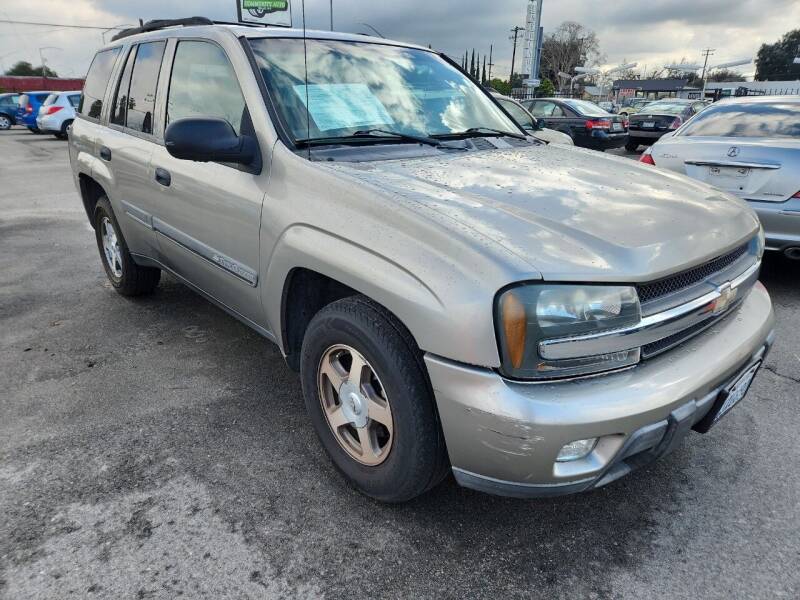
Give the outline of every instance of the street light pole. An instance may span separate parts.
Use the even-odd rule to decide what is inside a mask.
[[[523,27],[515,26],[511,31],[513,36],[508,39],[513,40],[513,46],[511,68],[511,72],[509,82],[513,91],[513,78],[515,65],[515,61],[516,51],[518,39],[518,35],[521,31],[525,31]]]
[[[47,74],[46,61],[42,50],[54,49],[59,50],[63,50],[58,47],[40,47],[39,52],[41,61],[42,71],[42,78],[45,79],[47,78]]]
[[[334,32],[333,13],[333,0],[330,0],[330,30]]]

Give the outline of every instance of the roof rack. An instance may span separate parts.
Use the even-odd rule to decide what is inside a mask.
[[[121,31],[112,37],[113,41],[136,34],[154,31],[176,26],[214,25],[213,21],[205,17],[197,16],[179,19],[171,19],[151,20],[138,27],[126,29]]]

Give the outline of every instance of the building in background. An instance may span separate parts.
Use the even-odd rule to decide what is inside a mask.
[[[695,87],[688,87],[688,79],[647,79],[645,80],[617,80],[613,82],[612,90],[615,97],[620,102],[626,98],[637,98],[658,99],[668,97],[672,97],[692,99],[699,99],[703,91]]]
[[[59,78],[35,76],[10,76],[0,75],[0,92],[9,92],[44,91],[79,91],[83,90],[84,78]]]

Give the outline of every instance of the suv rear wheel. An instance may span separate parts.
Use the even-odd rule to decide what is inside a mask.
[[[137,296],[151,293],[159,283],[161,274],[160,269],[140,266],[133,261],[110,204],[107,198],[103,196],[98,200],[94,213],[94,223],[98,247],[108,279],[117,292],[125,296]]]
[[[301,355],[301,377],[306,407],[320,441],[336,466],[355,487],[368,496],[387,502],[402,502],[418,496],[438,484],[446,475],[448,467],[446,451],[432,393],[420,352],[410,335],[395,317],[377,304],[362,296],[354,296],[333,303],[322,309],[312,320],[304,337]]]

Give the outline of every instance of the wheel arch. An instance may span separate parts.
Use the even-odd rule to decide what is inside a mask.
[[[90,176],[81,172],[78,176],[79,187],[82,201],[90,223],[94,228],[94,213],[97,202],[101,196],[108,196],[103,186]]]

